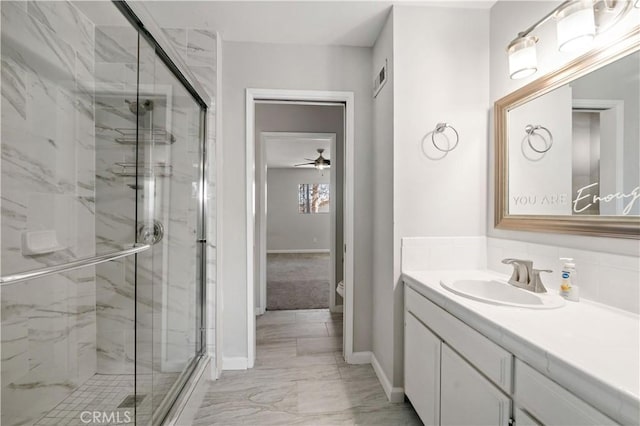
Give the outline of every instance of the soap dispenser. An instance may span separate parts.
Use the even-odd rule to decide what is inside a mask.
[[[575,263],[573,262],[573,258],[562,258],[559,260],[563,261],[559,294],[566,299],[572,301],[579,301],[579,288],[577,284],[577,277]]]

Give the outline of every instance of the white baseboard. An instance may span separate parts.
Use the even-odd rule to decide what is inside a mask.
[[[215,381],[216,380],[220,377],[221,371],[219,371],[216,365],[216,363],[212,362],[210,363],[209,372],[209,380]]]
[[[245,357],[229,357],[227,358],[223,358],[223,370],[246,370],[248,367],[248,359]]]
[[[393,387],[390,381],[384,372],[378,361],[373,353],[371,355],[371,363],[374,370],[378,378],[389,401],[393,403],[399,403],[404,401],[404,389],[401,387]]]
[[[368,351],[364,351],[360,352],[353,352],[347,361],[348,364],[371,364],[372,352]]]
[[[290,250],[267,250],[267,254],[294,254],[298,253],[302,254],[321,253],[330,253],[330,249],[292,249]]]
[[[342,313],[343,311],[343,305],[335,305],[334,307],[330,308],[330,311],[334,313]]]
[[[257,316],[265,314],[266,310],[265,308],[261,307],[256,307],[254,310],[254,314]]]

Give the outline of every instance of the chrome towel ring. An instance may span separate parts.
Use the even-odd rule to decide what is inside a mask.
[[[435,128],[431,135],[432,142],[435,148],[442,152],[448,153],[456,148],[459,142],[459,135],[455,128],[447,123],[438,123]],[[435,134],[442,134],[447,128],[451,129],[455,135],[455,142],[452,146],[445,149],[441,148],[437,143],[435,139]],[[445,138],[449,141],[445,134]]]
[[[545,127],[541,125],[534,125],[528,124],[525,128],[527,142],[530,148],[534,151],[538,153],[543,154],[549,151],[553,144],[553,137],[551,132]],[[536,136],[543,140],[545,144],[545,148],[541,150],[536,148],[533,144],[531,140],[531,136]],[[540,134],[535,131],[541,130],[547,133],[548,138],[546,138]]]

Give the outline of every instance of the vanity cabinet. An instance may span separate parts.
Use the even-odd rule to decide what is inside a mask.
[[[514,423],[518,426],[551,425],[581,425],[598,426],[613,425],[617,423],[569,391],[519,359],[410,287],[405,285],[405,392],[423,422],[428,425],[510,425]]]
[[[413,290],[406,287],[405,297],[405,392],[423,422],[428,425],[508,425],[511,413],[511,400],[500,388],[510,389],[511,365],[511,355],[440,308]],[[495,377],[498,384],[492,382],[491,377]],[[484,366],[479,372],[478,365]]]
[[[516,389],[514,397],[519,405],[537,419],[540,423],[550,425],[582,425],[597,426],[616,425],[614,421],[551,380],[538,372],[524,362],[516,360],[515,373]]]
[[[441,340],[409,313],[405,319],[405,369],[406,373],[404,387],[405,393],[413,403],[414,408],[425,424],[439,424],[440,396],[440,364]]]
[[[514,410],[514,414],[515,424],[518,426],[541,426],[541,424],[527,413],[527,412],[517,406]]]
[[[508,425],[511,411],[511,399],[505,395],[446,344],[443,343],[441,355],[441,391],[440,424],[449,426],[468,425]]]

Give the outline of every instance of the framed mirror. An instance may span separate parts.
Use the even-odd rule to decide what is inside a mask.
[[[495,102],[496,173],[495,222],[496,228],[640,239],[640,28],[636,28],[614,44],[587,53],[558,70],[542,77]]]

